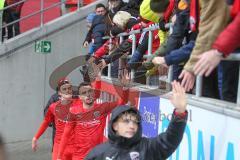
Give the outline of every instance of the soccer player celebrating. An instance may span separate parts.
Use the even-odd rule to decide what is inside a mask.
[[[130,77],[128,72],[124,72],[121,77],[120,81],[124,87],[123,88],[123,96],[116,101],[112,102],[106,102],[101,104],[97,104],[94,98],[92,87],[90,83],[84,82],[80,84],[78,89],[79,91],[79,101],[78,105],[73,105],[70,109],[71,114],[74,115],[75,119],[72,119],[66,124],[63,136],[61,142],[58,155],[58,160],[63,160],[63,154],[66,146],[69,140],[71,133],[74,133],[74,147],[75,147],[72,160],[81,160],[85,158],[85,157],[92,148],[104,141],[104,127],[105,129],[107,115],[118,105],[127,103],[127,97],[128,89],[126,89],[130,81]]]

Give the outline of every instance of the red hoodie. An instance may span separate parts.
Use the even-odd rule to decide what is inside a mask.
[[[224,55],[225,57],[232,53],[236,48],[240,47],[240,35],[239,37],[240,31],[240,0],[235,0],[233,6],[231,10],[231,15],[233,19],[233,20],[224,30],[218,37],[216,41],[214,42],[213,47],[215,49],[216,49]]]

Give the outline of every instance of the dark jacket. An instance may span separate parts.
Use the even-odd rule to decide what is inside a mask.
[[[173,27],[173,32],[169,37],[167,41],[167,47],[166,45],[165,55],[170,53],[173,50],[180,48],[182,45],[183,40],[186,35],[188,34],[189,28],[189,16],[190,12],[188,7],[187,9],[179,11],[177,11],[176,16],[176,21]]]
[[[53,94],[48,101],[48,102],[45,108],[44,109],[44,116],[45,116],[48,110],[48,109],[52,103],[57,102],[59,100],[59,96],[57,92]]]
[[[104,160],[108,159],[115,160],[133,160],[135,157],[135,160],[151,160],[155,159],[160,160],[168,158],[175,150],[180,143],[182,139],[186,123],[187,116],[183,119],[174,115],[171,121],[166,132],[162,133],[156,137],[152,138],[148,138],[142,137],[142,128],[140,122],[137,133],[131,138],[126,138],[116,135],[112,128],[113,123],[120,114],[126,111],[132,110],[136,112],[140,117],[140,113],[134,108],[127,106],[121,106],[113,109],[111,120],[109,124],[108,133],[109,141],[103,144],[99,145],[92,150],[84,160]]]
[[[11,7],[8,9],[6,10],[9,10],[11,12],[20,13],[22,8],[24,4],[24,2],[21,2],[23,3],[19,3],[18,5],[15,5]],[[19,2],[23,0],[5,0],[6,5],[9,6]]]
[[[195,43],[195,41],[190,41],[189,43],[185,45],[178,49],[172,51],[167,55],[164,57],[165,61],[168,66],[175,64],[178,65],[178,64],[183,62],[186,63],[189,58],[192,51],[194,47]]]
[[[93,20],[92,25],[85,39],[85,41],[91,42],[92,38],[94,40],[93,47],[94,47],[93,51],[95,52],[98,48],[100,48],[102,44],[104,44],[106,40],[104,40],[101,38],[108,34],[107,32],[110,30],[110,26],[109,22],[107,22],[109,18],[107,13],[105,16],[100,15],[96,15]]]

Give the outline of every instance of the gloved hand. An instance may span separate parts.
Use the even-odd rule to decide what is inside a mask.
[[[159,26],[160,30],[165,31],[165,32],[169,30],[168,28],[165,28],[165,24],[166,24],[164,19],[160,19],[158,25],[159,23]]]

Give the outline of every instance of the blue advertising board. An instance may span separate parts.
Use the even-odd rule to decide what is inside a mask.
[[[154,137],[157,135],[158,135],[159,115],[160,107],[160,97],[158,96],[153,95],[146,93],[142,92],[140,93],[139,106],[139,110],[141,114],[142,118],[142,122],[143,134],[144,137]]]

